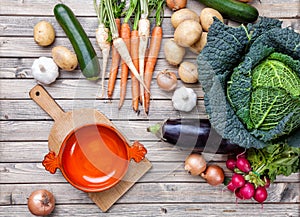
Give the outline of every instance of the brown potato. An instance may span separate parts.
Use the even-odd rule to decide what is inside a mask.
[[[198,81],[198,74],[197,67],[194,63],[188,62],[187,63],[186,61],[181,63],[178,70],[178,74],[181,80],[185,83],[197,83]]]
[[[199,22],[199,17],[196,12],[193,11],[187,8],[183,8],[185,9],[181,9],[173,13],[171,17],[171,22],[174,28],[177,28],[179,24],[186,20],[193,20]]]
[[[37,44],[41,46],[47,46],[53,43],[55,39],[55,31],[51,23],[50,23],[46,21],[39,21],[34,27],[34,39]]]
[[[62,69],[68,71],[72,71],[77,67],[78,63],[77,57],[76,54],[67,48],[63,46],[57,46],[52,49],[52,57],[55,63]]]
[[[182,47],[176,44],[177,43],[173,40],[175,39],[168,39],[164,45],[164,51],[165,57],[169,64],[177,66],[178,65],[181,63],[184,57],[185,53],[185,48]]]
[[[213,21],[213,17],[217,17],[221,22],[223,22],[223,18],[221,14],[216,10],[212,8],[205,8],[201,11],[200,18],[200,22],[203,29],[203,30],[207,32],[208,31],[210,26],[212,25]]]
[[[202,32],[200,39],[194,44],[190,47],[190,50],[195,53],[198,54],[200,53],[206,44],[207,42],[207,34],[209,33],[205,32]]]
[[[202,33],[202,29],[200,24],[199,23],[199,22],[192,20],[186,20],[179,24],[174,33],[174,41],[179,45],[183,47],[189,47],[191,46],[199,40]]]

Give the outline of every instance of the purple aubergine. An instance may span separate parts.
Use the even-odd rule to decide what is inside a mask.
[[[202,152],[224,154],[233,153],[237,153],[242,150],[237,144],[233,144],[228,140],[224,139],[212,128],[208,119],[168,119],[160,123],[159,123],[149,127],[147,130],[153,133],[158,137],[163,140],[171,144],[176,145],[182,148],[187,148],[192,149],[196,152]]]

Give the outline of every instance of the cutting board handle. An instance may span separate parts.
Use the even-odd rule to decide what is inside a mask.
[[[29,93],[30,97],[46,112],[56,121],[65,114],[63,110],[61,108],[54,100],[49,94],[44,87],[40,85],[37,85],[31,89]]]

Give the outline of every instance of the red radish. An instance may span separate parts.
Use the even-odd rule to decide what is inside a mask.
[[[255,192],[255,190],[254,185],[248,182],[246,184],[239,189],[239,192],[243,199],[249,199],[253,197]]]
[[[236,168],[236,160],[234,159],[228,159],[226,162],[226,167],[232,171]]]
[[[238,154],[237,153],[236,159],[241,158],[246,158],[246,148],[244,151]]]
[[[234,185],[233,186],[232,181],[230,181],[227,186],[227,189],[233,192],[236,190],[236,186],[235,188]]]
[[[270,179],[268,177],[264,176],[263,179],[263,180],[265,183],[264,187],[267,188],[269,188],[270,184]]]
[[[240,174],[235,173],[234,175],[233,173],[232,179],[231,181],[233,185],[235,188],[239,188],[243,186],[244,186],[245,182],[244,176]]]
[[[246,158],[238,158],[236,162],[236,167],[243,172],[248,173],[250,170],[251,172],[251,166],[249,162]]]
[[[258,188],[256,189],[253,197],[257,202],[262,203],[267,199],[268,194],[266,188],[264,187],[258,186],[260,187],[256,187]]]
[[[243,200],[243,197],[240,191],[240,188],[235,191],[235,196],[240,199]]]

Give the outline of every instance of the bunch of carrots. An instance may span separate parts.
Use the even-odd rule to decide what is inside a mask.
[[[160,50],[163,32],[161,27],[165,0],[134,0],[130,0],[129,7],[125,10],[125,2],[117,0],[99,0],[99,4],[94,0],[94,5],[97,15],[99,23],[96,33],[97,42],[102,53],[103,59],[101,90],[102,90],[101,97],[104,97],[105,93],[104,83],[106,74],[106,70],[110,51],[111,50],[112,61],[110,69],[107,91],[107,96],[110,100],[113,94],[119,69],[119,64],[121,67],[120,97],[119,106],[119,110],[123,105],[126,94],[127,85],[129,74],[131,78],[132,105],[134,112],[139,112],[139,104],[142,104],[145,114],[149,114],[150,100],[151,96],[150,89],[154,70]],[[155,20],[155,26],[152,30],[150,44],[148,43],[150,36],[150,21],[148,17],[153,13]],[[121,25],[121,18],[124,14],[124,17]],[[132,18],[134,22],[130,22]],[[132,23],[131,28],[129,23]]]

